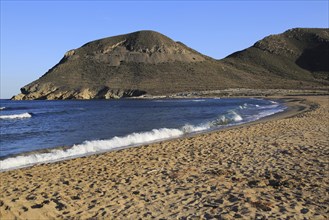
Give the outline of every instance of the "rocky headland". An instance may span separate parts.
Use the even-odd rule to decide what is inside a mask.
[[[329,65],[327,61],[329,56],[329,29],[322,29],[296,28],[277,35],[271,35],[257,42],[249,48],[232,54],[221,60],[217,60],[200,53],[155,31],[141,31],[102,39],[90,42],[77,49],[69,50],[60,61],[39,79],[21,88],[21,93],[11,98],[15,100],[92,99],[109,99],[127,97],[135,97],[143,95],[169,95],[186,92],[188,93],[204,91],[235,89],[241,88],[246,89],[327,89],[329,85]]]

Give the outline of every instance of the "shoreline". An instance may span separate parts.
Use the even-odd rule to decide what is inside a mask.
[[[329,164],[328,115],[329,103],[328,96],[300,97],[298,108],[291,99],[286,100],[291,111],[280,116],[275,115],[257,123],[243,125],[225,130],[215,131],[151,144],[48,164],[44,164],[0,173],[0,218],[8,219],[19,218],[25,219],[38,218],[56,219],[71,218],[134,218],[188,218],[203,219],[221,218],[225,219],[244,218],[255,218],[262,219],[273,218],[324,219],[329,218],[327,202],[329,198],[327,191],[329,184]]]
[[[197,135],[223,131],[251,125],[260,123],[272,120],[276,120],[287,117],[291,117],[306,111],[310,108],[311,103],[305,103],[305,99],[287,97],[283,97],[256,97],[260,99],[274,100],[283,105],[287,107],[284,111],[276,113],[272,115],[266,116],[251,122],[246,122],[242,124],[231,125],[218,128],[214,128],[201,131],[195,131],[190,133],[184,134],[181,136],[168,138],[136,144],[114,148],[114,149],[100,151],[91,153],[87,153],[83,155],[72,156],[65,158],[61,158],[43,162],[38,162],[31,164],[0,170],[0,173],[18,169],[22,169],[39,165],[44,164],[48,164],[60,162],[73,159],[95,155],[103,154],[109,152],[118,151],[127,149],[131,148],[140,147],[146,145],[154,144],[166,141],[170,141],[185,138],[193,137]],[[19,154],[1,158],[3,160],[10,158],[14,158],[22,156],[27,156],[39,154],[50,153],[55,150],[68,150],[74,146],[59,146],[56,147],[21,153]],[[234,97],[224,97],[227,98],[236,98]],[[201,99],[206,97],[198,97]],[[180,99],[185,99],[184,97]]]
[[[120,99],[152,99],[175,99],[198,98],[250,98],[257,97],[262,98],[279,96],[283,97],[310,96],[329,96],[328,86],[316,88],[292,89],[258,89],[238,88],[234,88],[214,90],[194,91],[189,91],[174,93],[169,93],[160,95],[156,95],[148,94],[137,96],[130,96],[119,98]],[[110,101],[113,100],[117,100],[117,98],[107,99],[36,99],[18,100],[14,100],[11,98],[4,99],[0,99],[0,100],[23,101],[61,101],[70,100],[77,101],[100,100],[106,100]]]

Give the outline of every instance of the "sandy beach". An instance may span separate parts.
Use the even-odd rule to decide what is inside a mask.
[[[295,114],[304,108],[294,106],[294,102],[288,103],[293,111],[259,122],[221,131],[217,131],[143,146],[49,164],[44,164],[0,173],[0,219],[208,219],[329,219],[329,96],[309,96],[298,98],[306,100],[304,105],[308,107],[307,111]]]

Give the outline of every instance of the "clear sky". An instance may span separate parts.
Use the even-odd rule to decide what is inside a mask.
[[[267,35],[281,33],[288,29],[296,27],[317,27],[328,28],[328,0],[322,1],[279,1],[150,1],[32,1],[1,0],[1,98],[8,98],[18,93],[20,88],[30,82],[37,79],[58,62],[68,50],[77,48],[90,41],[101,38],[143,30],[154,30],[166,35],[176,41],[180,41],[204,54],[217,59],[223,58],[233,52],[247,48]]]

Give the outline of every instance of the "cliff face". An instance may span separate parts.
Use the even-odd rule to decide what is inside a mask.
[[[37,99],[106,99],[137,96],[145,94],[161,95],[179,92],[236,88],[291,88],[316,87],[329,85],[328,80],[328,51],[329,33],[328,29],[293,29],[281,34],[267,37],[246,50],[235,53],[222,60],[216,60],[201,54],[194,50],[159,33],[152,31],[140,31],[129,34],[106,38],[90,42],[77,49],[68,51],[58,63],[39,79],[23,87],[20,94],[13,97],[14,100]]]

